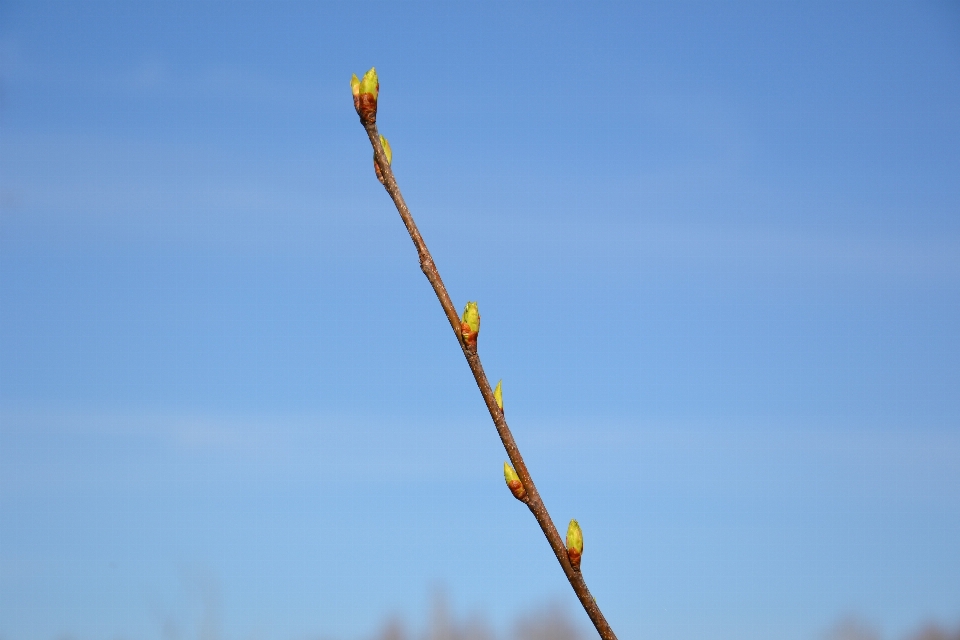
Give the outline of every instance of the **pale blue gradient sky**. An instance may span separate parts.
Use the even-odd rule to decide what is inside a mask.
[[[620,638],[815,639],[845,614],[860,615],[893,639],[926,619],[960,623],[960,11],[955,3],[778,3],[661,4],[417,4],[7,3],[0,10],[0,638],[251,638],[362,637],[393,612],[418,620],[437,585],[447,585],[457,611],[482,611],[499,629],[531,605],[573,597],[533,520],[502,486],[502,448],[392,204],[373,176],[369,147],[349,98],[348,76],[376,65],[381,75],[380,127],[394,147],[394,170],[457,305],[477,298],[484,318],[480,347],[489,376],[504,379],[507,415],[556,521],[577,517],[585,529],[584,572]]]

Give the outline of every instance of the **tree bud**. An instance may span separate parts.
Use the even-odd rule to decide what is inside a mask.
[[[576,519],[572,519],[569,524],[566,536],[566,546],[568,558],[575,571],[579,571],[583,549],[583,540],[582,531]]]
[[[501,411],[503,411],[502,388],[502,379],[501,379],[494,390],[494,397],[497,404]]]
[[[466,346],[471,349],[476,349],[476,344],[480,326],[480,317],[477,302],[468,302],[463,313],[461,325],[461,332],[463,340]]]
[[[524,501],[526,497],[526,492],[515,470],[510,466],[508,462],[504,462],[504,478],[509,489],[518,500]]]
[[[388,140],[382,135],[380,135],[380,141],[387,159],[388,164],[392,164],[392,151]],[[375,151],[373,161],[377,177],[381,184],[384,184],[384,179],[376,157]]]
[[[355,74],[353,74],[350,82],[353,98],[355,109],[359,115],[360,112],[360,102],[359,98],[360,92],[360,81]]]
[[[364,125],[376,123],[378,94],[379,92],[379,82],[375,68],[371,68],[359,81],[357,97],[357,110],[361,120]]]

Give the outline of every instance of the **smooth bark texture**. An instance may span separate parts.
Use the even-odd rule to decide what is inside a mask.
[[[384,187],[394,202],[418,253],[421,269],[431,284],[436,294],[472,372],[510,460],[526,491],[524,502],[537,520],[573,589],[603,640],[616,640],[616,636],[590,593],[580,570],[573,567],[569,561],[564,543],[539,495],[501,410],[498,405],[475,348],[467,345],[461,336],[461,322],[429,251],[404,200],[386,157],[375,122],[361,120],[369,137],[383,180]]]

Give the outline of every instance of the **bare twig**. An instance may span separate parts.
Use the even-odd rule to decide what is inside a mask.
[[[527,492],[522,500],[534,515],[581,604],[604,640],[616,640],[616,636],[593,598],[579,569],[571,564],[565,545],[541,498],[526,466],[484,371],[475,344],[469,345],[462,336],[460,319],[428,249],[405,202],[393,173],[376,125],[376,101],[379,88],[378,83],[372,108],[357,100],[357,92],[355,88],[355,105],[373,148],[378,174],[397,209],[418,253],[421,269],[432,286],[462,350],[510,460]]]

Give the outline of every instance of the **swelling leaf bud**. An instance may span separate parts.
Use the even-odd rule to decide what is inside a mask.
[[[390,145],[387,139],[382,135],[380,135],[380,140],[387,158],[388,164],[392,164],[392,150]]]
[[[374,100],[378,100],[379,82],[375,67],[373,67],[366,72],[360,81],[359,90],[360,94],[371,94]]]
[[[576,519],[572,519],[569,524],[566,536],[566,545],[568,558],[575,571],[579,571],[583,547],[583,540],[582,531]]]
[[[353,74],[350,82],[351,86],[354,104],[356,111],[360,114],[360,103],[359,99],[360,91],[360,81],[355,74]]]
[[[375,68],[371,68],[359,81],[358,92],[358,105],[357,110],[361,120],[364,125],[376,123],[377,106],[379,87],[379,83]]]
[[[461,329],[462,337],[465,344],[470,350],[475,350],[480,326],[480,317],[477,302],[468,302],[464,310],[462,318]]]
[[[501,411],[503,411],[502,388],[502,379],[501,379],[494,390],[494,397],[497,404]]]
[[[508,462],[504,462],[504,477],[508,487],[516,498],[521,501],[525,501],[526,496],[526,492],[515,470],[510,466]]]
[[[387,159],[388,164],[392,164],[392,151],[388,140],[382,135],[380,135],[380,141]],[[377,177],[381,184],[385,182],[379,165],[376,158],[376,154],[375,151],[373,161]]]

